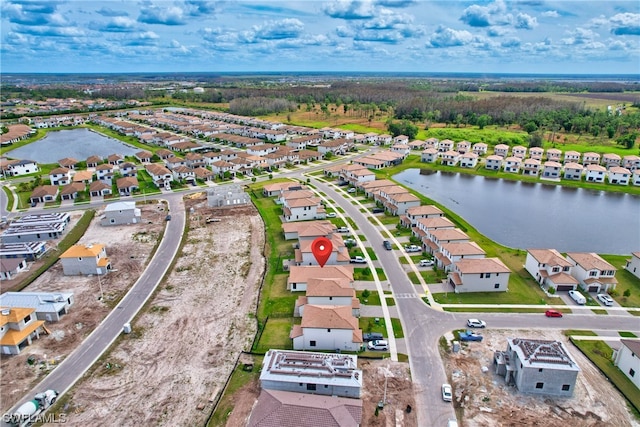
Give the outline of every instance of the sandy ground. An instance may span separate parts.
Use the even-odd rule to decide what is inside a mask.
[[[102,227],[99,223],[102,212],[98,209],[91,224],[79,243],[104,243],[114,271],[103,277],[98,282],[98,277],[64,276],[59,261],[24,290],[45,292],[70,291],[74,293],[75,303],[70,309],[70,313],[62,317],[61,322],[45,324],[52,334],[42,336],[16,356],[3,356],[0,360],[0,386],[2,398],[1,407],[3,411],[12,406],[61,360],[69,354],[96,326],[124,295],[143,270],[164,225],[162,221],[153,220],[160,210],[156,203],[142,206],[142,224]],[[72,229],[84,212],[70,212],[71,220],[66,230]],[[30,366],[26,360],[31,356],[37,362]],[[99,301],[101,284],[105,299]],[[36,263],[30,265],[29,269],[38,268]],[[9,288],[12,283],[5,283]]]
[[[250,348],[256,329],[254,314],[265,265],[263,256],[264,238],[263,223],[254,208],[214,211],[206,207],[206,199],[193,197],[185,203],[194,210],[190,217],[191,229],[179,260],[148,306],[148,310],[135,321],[132,334],[125,337],[72,391],[65,409],[68,425],[102,425],[104,419],[123,425],[196,425],[204,423],[212,406],[210,401],[222,389],[240,351]],[[56,264],[25,290],[32,291],[73,291],[76,303],[60,322],[46,325],[52,335],[43,336],[17,356],[2,358],[0,382],[3,411],[13,405],[82,341],[118,302],[142,272],[164,226],[164,206],[155,202],[142,207],[143,224],[103,228],[99,224],[100,210],[79,243],[105,243],[114,270],[98,282],[98,277],[63,276],[61,264]],[[70,230],[83,213],[73,212]],[[219,222],[205,223],[207,217],[220,218]],[[32,366],[26,362],[30,356],[36,361]],[[104,298],[99,300],[101,284]]]
[[[250,349],[256,331],[255,310],[259,288],[265,267],[263,255],[264,241],[263,223],[254,208],[214,211],[204,207],[202,200],[192,199],[186,204],[195,208],[190,216],[191,228],[181,256],[170,275],[150,303],[147,311],[135,321],[132,334],[125,336],[104,360],[94,369],[93,374],[74,389],[67,408],[69,425],[100,425],[107,418],[110,425],[154,425],[183,426],[204,425],[212,408],[211,401],[223,387],[241,351]],[[220,222],[206,224],[204,219],[209,216],[220,218]]]
[[[604,377],[592,363],[559,332],[538,330],[520,331],[489,330],[483,331],[484,341],[463,344],[463,351],[458,354],[450,354],[446,356],[445,364],[454,392],[454,404],[458,410],[458,416],[462,415],[461,425],[465,427],[494,426],[554,426],[573,427],[602,426],[639,426],[637,422],[633,421],[621,395]],[[556,340],[564,341],[570,353],[581,369],[573,398],[554,398],[521,394],[514,387],[506,385],[503,378],[493,374],[492,365],[494,351],[506,349],[506,341],[507,337],[517,337]],[[489,371],[485,373],[481,372],[481,367],[488,367]]]

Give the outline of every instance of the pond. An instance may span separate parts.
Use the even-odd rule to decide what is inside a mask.
[[[141,150],[126,144],[116,139],[105,136],[85,128],[74,129],[48,132],[46,136],[40,140],[10,151],[8,155],[13,158],[34,160],[38,163],[45,164],[56,163],[61,159],[69,157],[82,161],[93,155],[104,157],[113,154],[120,154],[126,156],[132,155]]]
[[[439,171],[422,176],[419,169],[409,169],[395,175],[394,179],[445,206],[463,218],[484,235],[505,246],[522,249],[539,248],[555,248],[561,252],[574,251],[607,254],[629,254],[640,250],[640,196],[572,188],[540,183],[529,183]]]

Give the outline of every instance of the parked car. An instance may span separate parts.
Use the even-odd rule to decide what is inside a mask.
[[[332,213],[328,213],[327,216],[326,214],[327,218],[334,218],[338,215],[334,212],[330,212]]]
[[[384,208],[376,207],[374,208],[372,208],[372,213],[384,213]]]
[[[597,295],[598,300],[600,300],[604,305],[608,306],[612,306],[614,302],[614,300],[607,294],[602,294],[602,293]]]
[[[483,336],[471,330],[467,330],[459,333],[459,337],[460,341],[481,341],[483,340]]]
[[[349,185],[349,182],[347,181],[342,181],[338,183],[338,186],[345,186]]]
[[[370,350],[379,350],[384,351],[388,350],[388,342],[385,340],[375,340],[367,343],[367,348]]]
[[[420,246],[414,245],[407,245],[406,244],[405,249],[407,252],[422,252],[422,248]]]
[[[420,261],[419,266],[422,267],[426,267],[435,265],[433,260],[428,260],[424,259]]]
[[[171,219],[171,215],[166,215],[165,219],[166,221],[170,221]]]
[[[350,263],[365,264],[367,263],[367,259],[365,257],[361,256],[356,256],[350,259]]]
[[[558,311],[553,309],[550,309],[545,312],[545,316],[548,317],[561,317],[563,316],[561,312]]]
[[[467,326],[473,328],[485,328],[486,326],[486,322],[478,319],[468,319],[467,322]]]
[[[337,232],[342,233],[348,233],[349,231],[350,230],[346,227],[339,227],[338,229],[337,227]]]
[[[390,242],[391,241],[386,240],[384,241],[383,242],[383,247],[387,250],[392,250],[392,246]]]
[[[384,338],[382,333],[375,332],[372,332],[368,333],[364,333],[363,335],[363,339],[365,342],[374,341],[379,341],[384,339],[382,338]]]
[[[353,187],[351,188],[350,188],[346,191],[349,193],[356,193],[357,191],[357,189]]]
[[[352,238],[346,238],[348,239],[344,239],[344,241],[345,245],[350,246],[352,246],[356,244],[356,240]]]
[[[573,290],[569,290],[571,291],[568,291],[569,296],[578,304],[582,305],[586,304],[586,299],[579,291]]]
[[[452,388],[450,384],[445,383],[444,385],[443,383],[441,389],[442,399],[447,402],[451,402],[452,400]]]

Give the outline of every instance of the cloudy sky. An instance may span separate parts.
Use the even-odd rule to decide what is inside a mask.
[[[94,1],[72,0],[1,0],[0,72],[53,72],[298,71],[472,72],[503,73],[640,74],[640,4],[637,0],[565,1],[484,1],[368,0],[302,1],[108,0]]]

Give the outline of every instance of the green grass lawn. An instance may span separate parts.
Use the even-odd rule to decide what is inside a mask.
[[[379,295],[377,291],[373,290],[374,291],[368,291],[368,295],[366,291],[365,291],[356,291],[356,296],[362,304],[370,306],[381,306],[381,301]],[[363,292],[365,292],[365,296],[364,297]]]
[[[632,332],[626,331],[620,331],[618,332],[621,337],[628,338],[637,338],[637,335]]]
[[[2,188],[7,198],[7,210],[11,210],[13,206],[15,200],[12,192],[8,187],[4,186]]]
[[[640,280],[630,272],[624,269],[624,267],[629,256],[625,255],[601,255],[603,259],[604,259],[618,269],[615,275],[618,284],[614,293],[612,293],[612,297],[622,306],[627,307],[640,307]],[[627,290],[631,294],[627,297],[623,295]]]
[[[630,404],[634,407],[633,413],[636,418],[640,418],[640,394],[637,387],[614,365],[611,359],[613,350],[603,341],[591,341],[571,340],[573,344],[595,364],[609,380],[625,397]]]
[[[253,350],[258,353],[265,353],[270,349],[274,348],[285,349],[292,349],[292,341],[289,336],[294,323],[292,318],[278,318],[270,317],[266,322],[262,333]]]

